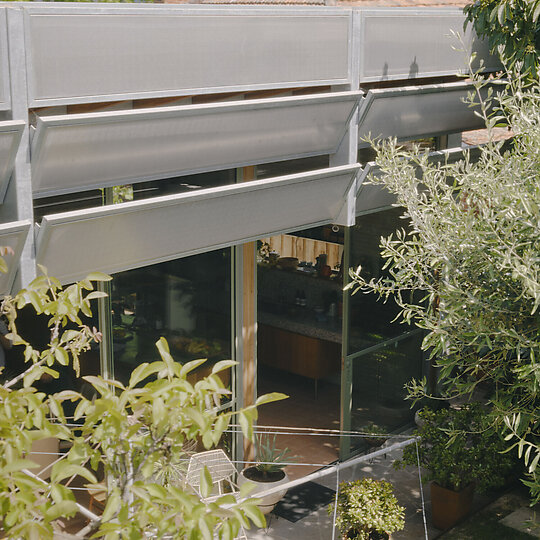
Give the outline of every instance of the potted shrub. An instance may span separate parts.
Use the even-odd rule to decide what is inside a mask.
[[[246,468],[240,473],[238,483],[242,484],[248,481],[254,483],[256,487],[251,491],[250,496],[256,497],[258,493],[280,484],[286,484],[289,480],[285,471],[283,470],[286,464],[291,462],[295,458],[289,456],[290,452],[288,448],[282,449],[276,448],[276,434],[272,438],[267,435],[261,435],[256,438],[255,444],[256,456],[256,464]],[[268,514],[284,496],[287,490],[285,489],[276,493],[263,497],[258,505],[263,514]]]
[[[489,418],[487,411],[478,403],[470,403],[459,409],[452,408],[436,410],[425,408],[420,411],[421,425],[414,433],[420,440],[418,446],[418,454],[421,466],[426,469],[424,481],[431,481],[432,520],[435,527],[444,530],[449,528],[469,513],[472,505],[474,490],[484,491],[504,485],[514,463],[513,457],[506,453],[502,453],[506,447],[500,435],[488,424]],[[411,445],[404,450],[403,459],[395,462],[393,466],[400,467],[406,464],[416,466],[418,462],[416,445]]]
[[[404,508],[400,506],[393,492],[393,486],[388,482],[367,477],[359,480],[348,482],[342,482],[339,487],[336,511],[336,525],[342,535],[342,539],[365,540],[384,540],[389,539],[391,534],[404,528]],[[335,506],[331,504],[328,508],[329,515],[333,515]]]

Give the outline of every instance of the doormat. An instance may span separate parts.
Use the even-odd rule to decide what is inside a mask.
[[[304,518],[313,512],[333,502],[336,491],[314,482],[308,482],[289,490],[281,501],[276,506],[273,511],[274,514],[294,523]]]

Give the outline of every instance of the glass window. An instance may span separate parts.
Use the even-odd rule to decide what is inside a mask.
[[[293,174],[315,170],[329,168],[329,156],[327,155],[318,156],[270,163],[257,165],[257,179],[263,179],[286,175]]]
[[[79,358],[80,371],[79,377],[71,365],[65,366],[55,363],[54,368],[59,374],[58,379],[46,374],[33,384],[38,390],[48,395],[67,390],[75,390],[91,398],[94,392],[91,386],[82,379],[86,375],[100,375],[100,348],[99,343],[93,342],[89,351],[82,352]],[[36,349],[42,351],[48,348],[51,338],[51,330],[48,326],[49,317],[44,315],[37,315],[32,306],[27,306],[18,311],[17,322],[18,333]],[[19,374],[29,367],[24,358],[24,346],[15,346],[5,351],[6,367],[5,378],[10,378]],[[80,313],[81,321],[87,326],[99,328],[97,300],[91,302],[92,317],[86,317]],[[64,407],[67,416],[72,416],[77,403],[66,401]],[[64,330],[78,327],[70,324]]]
[[[177,194],[202,189],[226,185],[235,183],[236,179],[236,169],[230,169],[178,177],[137,183],[133,185],[133,200],[138,200],[168,195],[173,194]]]
[[[236,169],[225,170],[184,176],[116,186],[112,190],[112,198],[109,202],[114,204],[134,200],[140,200],[155,197],[186,192],[235,183]],[[87,191],[41,198],[34,200],[34,220],[39,223],[44,216],[52,214],[101,206],[104,202],[104,189],[97,189]]]
[[[409,401],[405,400],[406,394],[405,384],[413,378],[420,378],[422,374],[422,357],[421,344],[423,335],[420,331],[393,342],[352,360],[352,389],[351,430],[369,433],[381,433],[388,434],[412,421],[414,414]],[[383,441],[374,436],[373,438],[352,438],[351,440],[357,448],[367,445],[379,446]]]
[[[379,301],[375,294],[365,294],[358,292],[350,297],[349,311],[348,342],[348,354],[352,354],[405,332],[408,328],[396,322],[392,322],[398,312],[398,308],[394,301],[390,299],[386,302]],[[401,219],[402,209],[394,208],[389,210],[358,217],[350,232],[350,266],[355,269],[361,264],[363,275],[367,278],[381,278],[384,274],[383,261],[380,255],[380,239],[389,235],[397,229],[407,227],[407,222]]]
[[[160,358],[154,344],[162,335],[166,338],[174,358],[181,363],[207,357],[209,361],[189,376],[194,381],[209,373],[212,364],[219,360],[232,358],[231,337],[231,249],[227,248],[116,274],[112,280],[113,345],[115,378],[126,384],[131,372],[139,363],[155,361]],[[231,373],[226,372],[221,375],[226,385],[230,384]]]

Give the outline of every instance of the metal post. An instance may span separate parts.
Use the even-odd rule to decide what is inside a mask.
[[[112,284],[110,280],[107,282],[97,282],[97,291],[107,293],[106,297],[98,299],[98,313],[100,330],[102,334],[102,340],[100,344],[100,363],[101,375],[105,378],[110,379],[114,378],[113,332],[112,321],[112,303],[111,299],[112,289]],[[113,188],[104,188],[102,200],[103,205],[113,204]]]
[[[348,356],[348,345],[350,302],[350,292],[344,289],[342,301],[343,302],[342,313],[342,341],[341,364],[341,385],[340,408],[340,430],[346,432],[351,431],[351,421],[352,399],[353,382],[352,378],[353,372],[353,362]],[[344,242],[343,273],[343,283],[344,287],[350,282],[350,278],[348,270],[351,263],[350,259],[351,251],[351,233],[350,228],[345,228]],[[340,439],[340,459],[344,460],[349,457],[351,450],[351,442],[349,436],[342,436]]]
[[[348,337],[349,309],[349,292],[344,290],[343,295],[342,326],[342,349],[341,358],[342,362],[341,379],[340,422],[340,430],[345,431],[350,431],[352,398],[352,363],[347,358],[348,349],[347,345]],[[349,129],[336,153],[330,157],[330,166],[334,166],[358,163],[358,115],[356,111],[349,124]],[[360,37],[361,13],[353,11],[351,22],[351,37],[349,45],[349,68],[351,75],[351,84],[340,90],[358,90],[360,86]],[[348,272],[350,263],[350,226],[354,225],[356,218],[356,181],[348,194],[345,209],[345,215],[340,216],[341,223],[346,224],[344,240],[344,255],[343,266],[344,286],[349,282]],[[340,438],[340,459],[345,459],[350,453],[350,440],[346,435]]]
[[[6,194],[4,204],[0,206],[0,223],[19,220],[29,220],[34,224],[30,156],[30,137],[28,112],[29,108],[27,91],[25,41],[23,10],[18,8],[6,9],[7,18],[9,61],[9,73],[11,97],[11,115],[13,120],[22,120],[26,123],[19,148],[16,156],[14,170]],[[26,286],[36,275],[34,237],[32,225],[20,258],[19,270],[14,285],[16,289]]]

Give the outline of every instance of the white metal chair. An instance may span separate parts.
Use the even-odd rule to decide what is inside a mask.
[[[211,502],[216,500],[220,496],[226,493],[236,494],[240,490],[235,482],[235,478],[237,471],[233,464],[223,450],[217,449],[193,454],[190,459],[186,476],[186,484],[192,487],[204,502]],[[210,475],[214,489],[209,497],[203,498],[200,490],[201,484],[201,473],[206,466]],[[243,526],[241,526],[239,534],[234,540],[248,540]]]
[[[190,458],[185,482],[189,485],[202,497],[200,490],[201,478],[201,473],[205,466],[211,477],[213,485],[217,493],[213,492],[211,498],[228,493],[233,493],[239,490],[234,481],[237,471],[233,464],[223,450],[217,449],[193,454]],[[225,490],[227,485],[227,492]]]

